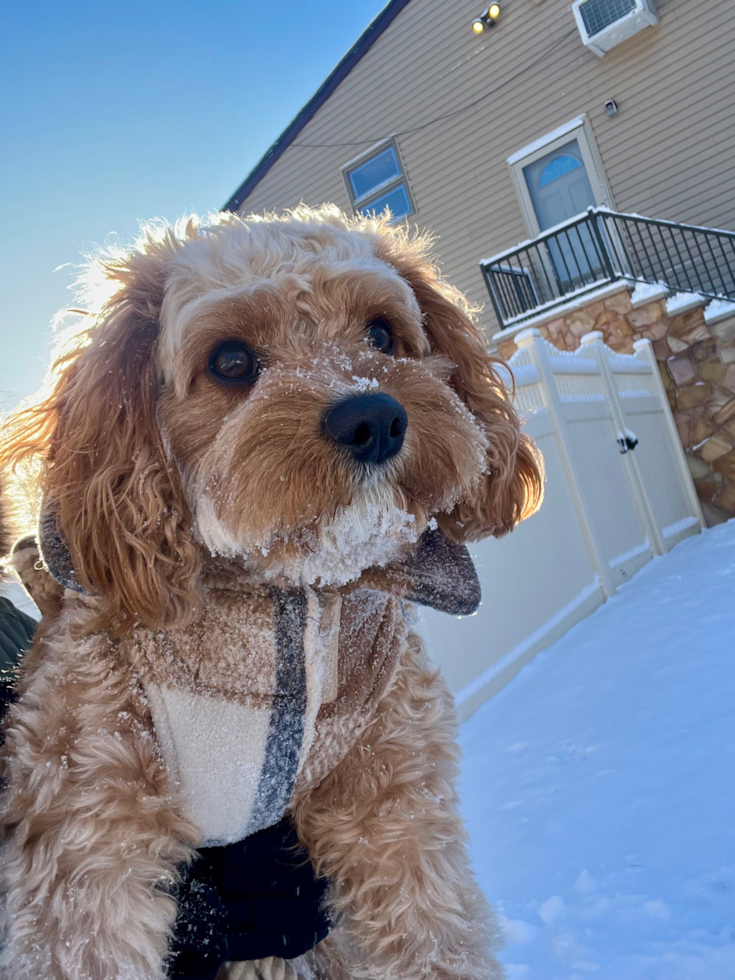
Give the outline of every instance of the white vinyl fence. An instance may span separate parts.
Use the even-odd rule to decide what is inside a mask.
[[[634,355],[618,355],[604,345],[598,331],[585,335],[577,352],[561,352],[542,339],[537,330],[529,329],[516,336],[519,349],[510,362],[516,385],[515,406],[526,419],[525,428],[543,453],[547,477],[545,499],[539,511],[502,540],[489,540],[471,547],[482,585],[483,602],[477,615],[456,620],[432,611],[423,612],[424,630],[432,657],[442,667],[465,719],[485,700],[504,686],[526,662],[590,613],[655,554],[663,554],[688,535],[699,532],[704,522],[649,340],[636,342]]]

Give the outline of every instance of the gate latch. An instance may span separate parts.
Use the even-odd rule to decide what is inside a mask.
[[[635,434],[630,430],[626,428],[624,432],[618,431],[617,434],[617,441],[620,448],[620,453],[624,454],[635,449],[639,441]]]

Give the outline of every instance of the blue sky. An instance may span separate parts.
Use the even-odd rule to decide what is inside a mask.
[[[72,298],[68,290],[80,252],[115,235],[125,241],[134,233],[139,219],[158,217],[173,219],[188,211],[204,212],[219,208],[381,8],[386,0],[314,0],[311,4],[292,0],[128,0],[124,4],[75,0],[65,3],[7,0],[0,14],[0,193],[2,216],[0,253],[0,412],[37,388],[48,362],[51,317]]]

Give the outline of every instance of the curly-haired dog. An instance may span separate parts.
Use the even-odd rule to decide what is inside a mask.
[[[198,845],[234,841],[290,813],[316,867],[329,878],[338,928],[309,956],[312,972],[329,980],[481,980],[501,975],[492,953],[496,927],[470,871],[456,800],[455,718],[449,693],[411,629],[410,598],[457,612],[474,607],[472,568],[460,543],[506,532],[537,505],[542,490],[539,466],[461,296],[441,280],[424,240],[382,222],[303,208],[285,216],[243,220],[232,215],[148,229],[132,249],[100,258],[89,267],[89,296],[102,297],[59,359],[46,396],[9,423],[5,463],[36,457],[47,511],[42,534],[46,561],[66,586],[62,613],[44,623],[20,681],[20,697],[8,725],[5,771],[3,885],[6,907],[5,975],[13,980],[152,980],[163,976],[176,904],[174,882]]]

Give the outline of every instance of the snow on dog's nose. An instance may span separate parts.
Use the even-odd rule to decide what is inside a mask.
[[[335,442],[345,447],[358,462],[380,464],[394,457],[401,449],[408,424],[407,412],[397,400],[384,393],[348,397],[339,402],[326,412],[323,419],[324,432]]]

